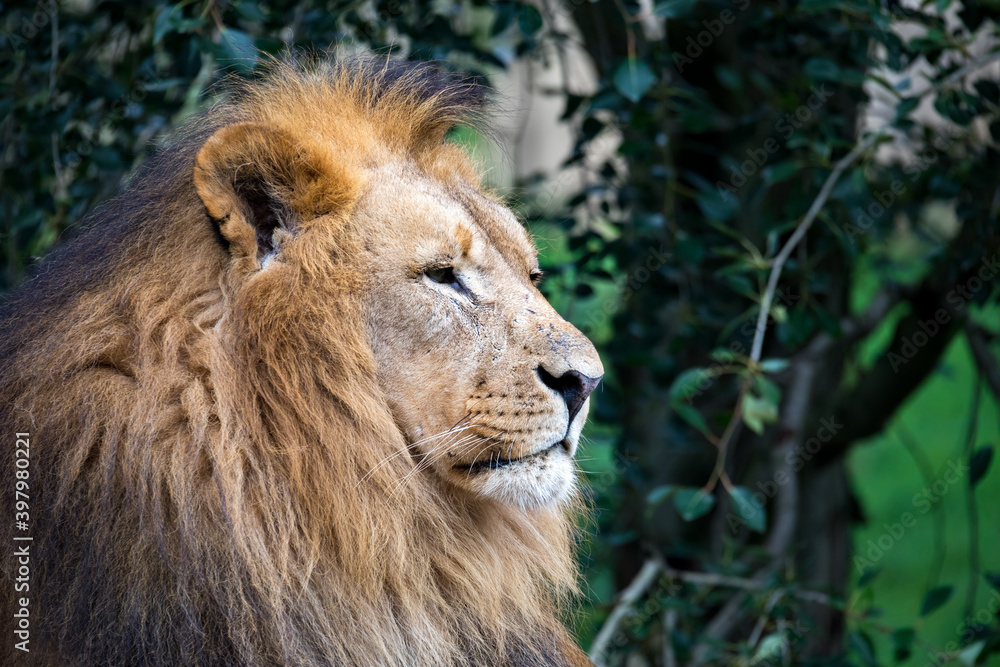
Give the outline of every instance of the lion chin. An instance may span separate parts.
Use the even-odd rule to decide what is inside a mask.
[[[31,488],[31,573],[22,594],[13,558],[4,562],[3,616],[10,625],[15,609],[29,610],[34,664],[465,666],[590,665],[559,620],[576,591],[575,528],[581,505],[574,460],[590,399],[604,372],[591,342],[553,310],[537,288],[541,274],[532,240],[510,210],[481,186],[479,173],[464,151],[445,137],[453,126],[483,116],[485,92],[429,66],[363,58],[328,62],[274,63],[269,74],[196,118],[134,176],[126,193],[104,206],[0,309],[0,423],[30,443],[30,471],[18,477],[14,453],[4,457],[4,473]],[[0,540],[13,545],[13,526],[0,521]],[[2,510],[14,516],[14,494],[3,494]],[[12,664],[12,642],[4,642],[0,662]]]
[[[489,473],[472,486],[478,494],[502,502],[530,509],[567,500],[572,492],[575,474],[573,463],[565,443],[560,442],[543,449],[539,452],[515,459],[486,458],[475,463],[461,466],[458,471],[464,470],[471,474]]]

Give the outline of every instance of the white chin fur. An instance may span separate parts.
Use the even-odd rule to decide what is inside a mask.
[[[572,458],[563,451],[557,451],[541,460],[536,459],[520,463],[516,463],[502,469],[486,473],[477,491],[482,495],[503,503],[516,506],[528,510],[557,504],[569,498],[575,483],[575,472]]]

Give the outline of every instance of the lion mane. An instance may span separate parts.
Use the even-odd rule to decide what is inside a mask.
[[[527,509],[450,496],[418,474],[379,387],[362,317],[365,295],[350,256],[357,243],[347,223],[367,165],[378,164],[391,151],[405,151],[430,174],[446,168],[478,183],[477,171],[462,150],[445,139],[450,128],[483,114],[484,89],[430,67],[382,59],[354,59],[303,66],[284,62],[193,120],[133,176],[122,194],[93,213],[78,235],[53,253],[0,310],[0,422],[5,440],[2,544],[30,544],[30,579],[16,594],[17,562],[5,555],[3,613],[7,625],[25,597],[30,615],[30,655],[14,651],[9,628],[1,650],[43,665],[589,665],[558,619],[575,589],[574,539],[578,514],[572,507]],[[242,123],[280,128],[315,140],[336,185],[305,182],[288,194],[303,208],[336,214],[328,267],[300,266],[280,292],[246,290],[231,298],[229,250],[217,227],[225,211],[208,211],[197,189],[196,159],[216,131]],[[30,530],[14,530],[14,433],[29,433]],[[295,147],[248,138],[241,168],[296,159]],[[260,173],[265,188],[274,174]]]

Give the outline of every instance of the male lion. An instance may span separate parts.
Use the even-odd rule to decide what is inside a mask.
[[[535,287],[539,273],[532,241],[510,211],[481,189],[473,163],[444,135],[483,108],[483,91],[426,66],[363,59],[300,69],[286,65],[209,111],[133,177],[129,190],[97,212],[82,234],[56,252],[0,312],[0,431],[8,442],[3,466],[4,649],[6,656],[46,665],[358,665],[363,666],[590,665],[557,618],[574,585],[574,451],[602,365],[589,340],[557,315]],[[27,529],[11,523],[21,509],[30,516]],[[15,478],[29,500],[15,507]],[[27,635],[28,655],[11,647]],[[10,554],[28,544],[23,561]]]

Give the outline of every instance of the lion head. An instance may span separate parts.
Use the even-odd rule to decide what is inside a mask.
[[[37,567],[31,590],[42,654],[57,664],[588,665],[559,622],[560,603],[573,591],[574,456],[592,392],[604,372],[592,344],[553,310],[537,288],[540,273],[532,240],[510,210],[481,186],[478,172],[463,150],[445,139],[449,128],[482,112],[483,90],[426,66],[365,59],[306,67],[282,65],[199,118],[131,181],[130,189],[101,213],[5,306],[0,334],[1,415],[8,432],[30,432],[40,452],[33,458]]]
[[[342,280],[344,265],[332,259],[339,250],[337,233],[350,233],[354,242],[349,260],[359,290],[365,293],[364,319],[378,381],[413,457],[451,486],[472,494],[527,507],[556,502],[569,496],[574,474],[572,461],[591,394],[604,372],[591,342],[555,312],[536,287],[541,275],[533,242],[513,213],[480,187],[478,176],[460,149],[441,140],[472,89],[456,88],[420,92],[426,97],[403,98],[408,81],[399,81],[380,92],[395,99],[395,115],[380,125],[363,124],[367,136],[345,135],[342,127],[361,125],[334,104],[315,113],[328,117],[323,124],[303,129],[301,104],[289,109],[266,104],[267,118],[226,126],[210,138],[198,155],[194,178],[199,194],[234,251],[231,293],[280,289],[289,275],[309,271],[320,282]],[[331,302],[330,321],[340,316]],[[340,86],[366,86],[353,80]]]

